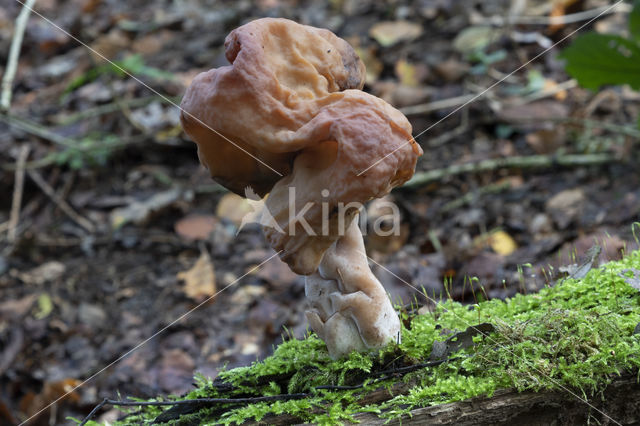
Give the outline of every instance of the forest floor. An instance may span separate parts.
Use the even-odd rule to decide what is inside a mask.
[[[463,303],[535,291],[552,282],[560,267],[576,263],[597,242],[603,249],[598,261],[606,262],[638,247],[631,224],[640,220],[640,170],[637,166],[640,95],[622,86],[594,92],[580,88],[566,73],[558,55],[565,43],[526,63],[582,26],[605,1],[568,1],[552,10],[549,2],[467,1],[301,1],[289,0],[178,2],[159,0],[139,3],[93,0],[40,0],[27,24],[14,83],[10,114],[0,114],[0,400],[0,424],[17,424],[66,395],[36,419],[43,425],[69,416],[84,417],[101,398],[119,395],[145,397],[189,391],[195,371],[214,377],[221,368],[243,365],[270,355],[284,334],[302,337],[308,328],[304,315],[304,282],[276,257],[255,268],[274,254],[256,225],[237,230],[248,204],[215,185],[198,161],[195,146],[181,131],[176,103],[195,74],[225,64],[223,44],[227,32],[251,19],[266,16],[291,18],[301,23],[328,28],[354,45],[368,67],[366,90],[385,99],[407,114],[425,154],[418,162],[417,173],[495,160],[495,166],[455,175],[434,173],[422,183],[395,190],[389,197],[402,209],[402,233],[386,238],[365,237],[369,255],[378,263],[372,268],[397,303],[427,303],[416,288],[440,298],[448,281],[450,297]],[[16,19],[23,5],[15,0],[0,0],[0,73],[4,74]],[[622,32],[628,15],[619,11],[600,18],[580,31]],[[555,159],[572,153],[577,164],[530,167],[534,154]],[[565,25],[550,25],[551,14],[576,14],[580,19]],[[78,39],[139,78],[132,79],[81,44]],[[524,158],[511,168],[498,167],[501,160]],[[376,218],[375,206],[369,206],[369,219]],[[538,20],[517,19],[536,15]]]

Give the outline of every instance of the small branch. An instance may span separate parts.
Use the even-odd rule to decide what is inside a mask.
[[[556,118],[545,118],[543,122],[566,123],[583,127],[591,127],[598,128],[625,135],[636,139],[640,139],[640,131],[635,126],[629,125],[622,125],[610,123],[603,121],[578,117],[558,117]],[[533,118],[529,119],[525,118],[520,118],[514,121],[514,123],[523,123],[521,124],[534,123],[539,124],[541,119]],[[496,119],[492,119],[485,123],[495,123]]]
[[[107,114],[119,111],[123,105],[132,108],[143,107],[157,100],[164,101],[160,96],[150,96],[149,97],[128,99],[101,105],[94,107],[65,116],[57,115],[53,118],[55,122],[60,125],[68,125],[84,119],[96,117]],[[169,97],[170,100],[176,103],[180,103],[181,97]]]
[[[305,398],[310,396],[310,394],[304,393],[298,393],[296,394],[285,394],[270,396],[242,398],[203,398],[175,401],[121,401],[108,399],[106,398],[92,410],[86,418],[81,422],[79,426],[84,426],[94,416],[97,411],[106,405],[123,406],[168,406],[189,405],[202,404],[203,406],[223,404],[250,404],[262,402],[282,401],[286,401]]]
[[[554,96],[559,93],[577,87],[578,83],[575,79],[571,79],[557,84],[551,88],[538,91],[530,94],[522,98],[522,99],[515,103],[515,105],[522,105],[551,96]],[[508,109],[509,105],[506,106]]]
[[[616,13],[627,13],[631,11],[632,5],[624,3],[622,3],[617,6],[608,10],[611,6],[609,5],[575,13],[558,16],[510,16],[506,17],[496,16],[480,20],[473,24],[480,24],[500,26],[521,24],[524,25],[542,25],[546,26],[553,25],[563,25],[585,21],[592,19],[600,15],[606,15]]]
[[[464,95],[460,96],[444,99],[427,103],[400,108],[400,111],[406,116],[423,114],[439,110],[456,107],[464,104],[475,98],[478,95]]]
[[[17,18],[15,23],[14,34],[10,49],[4,76],[2,82],[2,91],[0,97],[0,110],[6,111],[9,110],[11,99],[13,81],[17,70],[18,59],[28,18],[31,11],[35,3],[35,0],[26,0],[20,13]]]
[[[468,173],[476,173],[508,168],[522,169],[541,168],[547,168],[555,166],[570,167],[596,165],[617,162],[621,160],[610,154],[603,153],[599,154],[550,155],[543,155],[521,156],[486,160],[474,163],[455,165],[440,169],[417,173],[402,188],[415,188],[434,181],[438,181],[450,176],[458,175]]]
[[[77,146],[77,143],[72,139],[59,135],[39,124],[13,115],[4,114],[0,114],[0,120],[10,126],[16,127],[28,133],[39,137],[59,145],[67,147],[72,147]]]
[[[70,205],[56,193],[54,189],[45,181],[37,171],[33,170],[28,170],[27,172],[29,176],[51,200],[70,218],[75,222],[86,230],[91,233],[95,231],[94,225],[90,221],[76,213]]]
[[[16,162],[16,166],[14,182],[14,187],[10,217],[8,228],[8,242],[12,244],[15,242],[17,234],[17,228],[19,220],[21,208],[24,185],[25,165],[30,149],[28,144],[21,145],[22,146]]]

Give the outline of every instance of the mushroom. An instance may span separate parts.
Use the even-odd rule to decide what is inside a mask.
[[[367,201],[387,194],[392,188],[405,182],[413,175],[417,158],[423,152],[411,136],[411,126],[404,115],[382,100],[363,91],[365,68],[352,46],[329,31],[299,24],[285,19],[266,18],[253,21],[232,31],[225,40],[226,57],[232,65],[206,71],[196,76],[183,98],[181,119],[185,132],[197,143],[199,157],[216,181],[240,195],[248,188],[266,198],[265,209],[272,221],[263,222],[263,230],[267,240],[294,272],[306,276],[306,292],[310,305],[306,314],[312,328],[326,343],[330,355],[336,358],[355,350],[377,349],[399,338],[400,323],[386,292],[369,268],[360,230],[357,223],[358,207]]]

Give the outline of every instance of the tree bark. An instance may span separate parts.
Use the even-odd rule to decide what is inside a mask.
[[[363,425],[452,425],[461,426],[496,425],[530,425],[534,426],[559,425],[563,426],[592,424],[607,425],[640,425],[640,384],[636,375],[627,374],[618,378],[605,389],[588,400],[589,405],[577,397],[582,395],[572,389],[573,396],[567,391],[527,392],[519,393],[513,389],[497,391],[491,398],[479,397],[457,402],[412,410],[411,415],[385,423],[388,419],[382,419],[372,413],[364,413],[354,416]],[[362,404],[379,403],[399,394],[408,392],[411,385],[399,382],[390,393],[383,388],[362,397]],[[266,417],[261,422],[248,424],[265,424],[274,425],[299,424],[301,420],[289,415]]]
[[[532,392],[519,393],[514,390],[497,391],[491,398],[473,398],[468,400],[413,410],[410,416],[385,424],[389,425],[458,425],[463,426],[484,425],[584,425],[589,423],[602,425],[615,424],[640,424],[640,385],[636,376],[623,376],[612,383],[602,392],[588,399],[590,406],[578,399],[579,393],[573,396],[566,391]],[[384,425],[385,420],[369,413],[355,416],[362,424],[373,425]]]

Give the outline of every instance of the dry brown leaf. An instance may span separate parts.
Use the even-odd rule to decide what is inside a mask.
[[[215,274],[213,264],[208,253],[203,251],[194,265],[188,270],[177,273],[177,278],[184,281],[185,285],[183,290],[186,296],[198,302],[215,294],[216,290]]]
[[[551,12],[549,16],[552,18],[556,17],[560,17],[566,15],[571,7],[580,0],[554,0],[552,3],[552,8]],[[549,24],[548,30],[551,34],[561,29],[564,25],[562,24]]]
[[[125,207],[113,209],[110,214],[111,227],[115,230],[120,228],[126,224],[132,222],[137,225],[144,225],[154,215],[168,208],[185,196],[184,190],[176,187],[162,192],[159,192],[144,200],[140,201],[134,201]]]
[[[47,282],[56,280],[64,274],[66,267],[63,263],[55,261],[49,261],[37,267],[25,272],[17,272],[15,275],[26,284],[30,284],[41,285]]]
[[[80,384],[79,380],[68,378],[55,382],[46,382],[43,387],[41,393],[37,394],[29,391],[20,401],[19,408],[22,413],[29,417],[34,416],[42,411],[39,415],[45,418],[49,417],[49,410],[44,408],[49,408],[49,405],[56,402],[64,396],[64,400],[59,404],[68,403],[77,404],[80,400],[80,396],[73,390]]]
[[[238,226],[242,223],[242,219],[248,214],[254,211],[247,199],[233,193],[226,193],[220,200],[216,209],[216,214],[219,218],[228,220]]]
[[[566,141],[565,128],[562,126],[557,126],[552,129],[543,129],[532,132],[526,135],[525,139],[528,145],[538,154],[550,154],[555,153],[558,149]]]
[[[191,214],[181,219],[174,224],[174,229],[177,234],[188,240],[207,240],[211,232],[214,230],[218,223],[217,217],[211,215]]]
[[[421,25],[407,21],[383,21],[372,26],[369,32],[370,36],[376,40],[382,47],[387,47],[402,41],[410,41],[422,35],[423,31]]]

